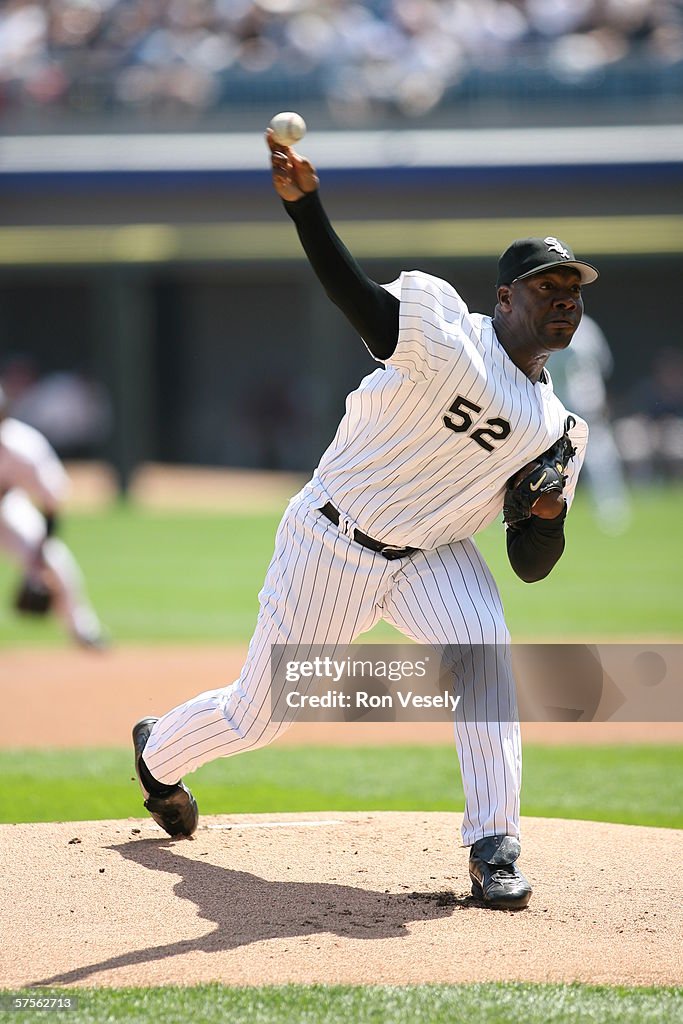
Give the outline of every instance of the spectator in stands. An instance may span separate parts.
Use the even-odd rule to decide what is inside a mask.
[[[651,372],[635,390],[631,397],[631,412],[616,421],[615,430],[622,454],[635,478],[644,482],[683,480],[683,351],[677,348],[667,347],[658,352],[653,362]]]
[[[0,381],[13,416],[41,432],[62,457],[77,458],[96,455],[109,436],[112,425],[112,410],[108,394],[97,381],[76,370],[59,370],[41,374],[35,361],[27,354],[9,356],[0,370]]]
[[[296,83],[315,73],[332,110],[346,119],[384,110],[394,110],[417,117],[435,108],[470,70],[521,72],[542,67],[550,77],[574,81],[599,73],[610,64],[638,60],[654,72],[683,60],[683,12],[677,0],[467,0],[390,0],[360,3],[352,0],[135,0],[8,0],[0,10],[0,100],[7,109],[48,106],[90,111],[120,109],[199,112],[219,106],[231,89],[248,102],[251,83],[276,75]]]

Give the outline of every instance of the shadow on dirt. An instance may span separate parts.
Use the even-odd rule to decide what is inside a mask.
[[[171,840],[141,839],[107,847],[123,857],[152,871],[162,871],[180,877],[173,889],[177,897],[191,902],[197,907],[200,917],[215,924],[215,928],[207,934],[162,945],[130,950],[126,953],[32,982],[36,986],[75,983],[103,972],[137,964],[156,961],[197,951],[209,953],[233,949],[264,940],[329,933],[345,938],[379,939],[407,937],[409,923],[445,918],[455,911],[481,907],[480,903],[469,897],[461,898],[450,892],[408,892],[401,894],[369,890],[334,883],[271,881],[247,872],[228,869],[186,857],[182,853],[182,844]],[[135,939],[135,915],[131,914],[131,946]],[[132,891],[130,904],[134,906],[135,895]]]

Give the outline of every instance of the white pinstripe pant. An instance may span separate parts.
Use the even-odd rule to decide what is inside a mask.
[[[7,550],[27,573],[33,565],[37,549],[43,544],[43,557],[50,574],[50,585],[54,594],[54,611],[72,635],[98,632],[100,628],[98,617],[88,601],[82,573],[72,553],[60,538],[54,537],[45,540],[45,519],[24,492],[17,488],[9,491],[0,502],[0,549]]]
[[[419,643],[433,645],[494,645],[498,656],[477,658],[478,670],[488,677],[476,680],[479,694],[485,689],[488,719],[493,708],[503,709],[497,721],[456,721],[455,735],[465,794],[465,810],[462,829],[463,845],[468,846],[481,837],[496,834],[519,835],[519,794],[521,782],[521,746],[510,661],[509,638],[498,591],[490,572],[473,541],[467,540],[392,561],[350,540],[317,510],[324,501],[305,491],[291,501],[277,532],[275,550],[261,594],[258,621],[241,675],[232,685],[203,693],[165,714],[154,726],[144,752],[144,760],[155,779],[170,784],[213,759],[269,744],[287,725],[271,719],[271,646],[277,644],[321,645],[346,645],[382,618]]]

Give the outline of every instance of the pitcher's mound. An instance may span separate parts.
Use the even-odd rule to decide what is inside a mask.
[[[683,932],[683,912],[677,883],[683,858],[683,833],[673,830],[545,819],[524,819],[522,867],[535,889],[529,909],[515,913],[489,910],[470,898],[466,851],[459,847],[459,815],[438,813],[331,813],[327,814],[205,817],[193,841],[171,841],[149,819],[0,826],[3,866],[0,924],[7,952],[0,970],[0,987],[55,984],[100,986],[187,984],[217,980],[226,984],[459,982],[513,980],[647,985],[680,984],[680,936]]]

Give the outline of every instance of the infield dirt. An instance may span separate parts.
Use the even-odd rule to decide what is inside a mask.
[[[70,649],[8,650],[2,653],[0,680],[3,697],[3,714],[0,718],[0,748],[69,748],[87,746],[129,746],[132,722],[146,715],[159,715],[204,690],[227,685],[238,676],[246,654],[246,647],[122,646],[101,654]],[[278,744],[353,745],[452,743],[452,726],[447,722],[344,723],[302,723],[293,726],[278,740]],[[544,744],[651,743],[674,743],[683,741],[683,722],[567,722],[531,722],[522,724],[524,741]]]
[[[529,909],[517,913],[488,910],[469,896],[466,851],[457,848],[459,816],[452,814],[342,813],[204,818],[193,841],[171,841],[148,820],[83,822],[0,827],[5,866],[0,903],[0,929],[12,939],[12,952],[0,970],[0,986],[72,985],[99,986],[186,984],[216,980],[227,984],[310,983],[405,983],[510,980],[646,985],[680,984],[680,936],[683,930],[683,907],[670,879],[677,877],[683,852],[683,834],[670,830],[525,818],[523,868],[536,888]]]

